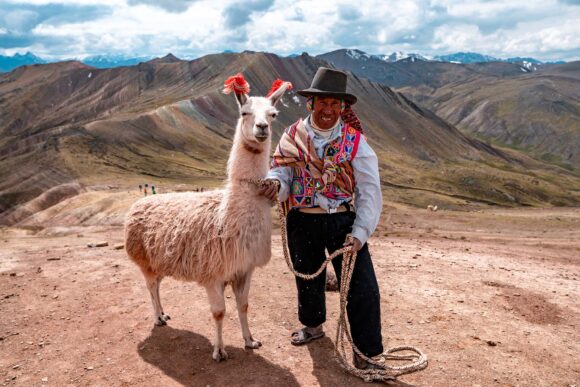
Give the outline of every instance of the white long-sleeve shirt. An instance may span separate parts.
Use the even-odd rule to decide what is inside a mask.
[[[355,204],[356,218],[353,225],[352,235],[358,239],[364,244],[375,230],[379,220],[382,208],[382,196],[378,166],[378,158],[363,136],[361,136],[357,152],[351,163],[355,180]],[[310,116],[303,121],[319,157],[322,159],[326,145],[340,136],[343,124],[341,120],[332,130],[332,134],[328,137],[320,136],[311,128]],[[292,181],[292,167],[277,167],[270,170],[265,178],[280,180],[279,200],[284,201],[288,198]],[[334,200],[326,197],[317,191],[314,195],[314,206],[319,206],[328,212],[332,209],[339,207],[345,200]]]

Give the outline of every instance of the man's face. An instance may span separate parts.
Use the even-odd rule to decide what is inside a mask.
[[[314,97],[314,101],[312,115],[314,122],[319,128],[324,129],[328,129],[332,128],[337,121],[340,116],[341,110],[341,101],[338,99],[330,97],[320,97],[316,96],[318,97]]]

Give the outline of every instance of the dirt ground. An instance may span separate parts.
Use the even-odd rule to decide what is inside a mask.
[[[273,260],[255,274],[250,297],[250,325],[254,335],[265,344],[256,351],[244,350],[232,291],[228,289],[224,335],[230,360],[217,364],[211,358],[213,324],[204,290],[196,284],[165,279],[160,289],[165,311],[172,317],[167,327],[153,328],[151,303],[140,272],[114,244],[122,242],[123,229],[112,227],[54,227],[30,230],[9,228],[0,230],[0,336],[0,384],[33,386],[89,385],[294,386],[343,386],[368,385],[344,373],[333,358],[334,338],[338,308],[338,293],[328,293],[327,337],[303,347],[294,347],[288,342],[291,331],[298,326],[294,280],[282,258],[279,234],[273,236]],[[381,290],[382,323],[385,347],[407,344],[418,346],[429,356],[429,367],[424,371],[400,377],[400,381],[419,386],[580,386],[580,209],[490,209],[468,212],[442,211],[386,207],[381,227],[369,243]],[[87,243],[104,240],[110,246],[88,249]]]

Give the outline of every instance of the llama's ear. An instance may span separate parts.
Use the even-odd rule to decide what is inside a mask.
[[[236,100],[237,101],[240,108],[247,102],[248,96],[247,94],[243,93],[241,94],[235,94]]]
[[[283,95],[287,90],[291,90],[293,88],[292,83],[283,81],[278,78],[273,84],[271,89],[267,95],[271,102],[274,107],[277,104]]]
[[[224,82],[224,86],[223,93],[228,94],[233,92],[240,107],[244,105],[248,98],[248,94],[250,90],[250,86],[241,73],[239,73],[234,76],[230,77]]]

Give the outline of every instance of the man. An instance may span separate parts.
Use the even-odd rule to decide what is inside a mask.
[[[377,157],[366,141],[357,117],[349,107],[357,102],[357,97],[346,92],[347,76],[344,72],[322,67],[317,72],[310,87],[297,93],[308,98],[307,107],[311,114],[304,120],[300,120],[286,129],[274,154],[272,168],[266,178],[280,181],[279,193],[273,184],[261,190],[261,194],[273,200],[286,201],[290,208],[287,219],[288,244],[293,263],[297,272],[312,273],[318,269],[325,259],[325,248],[330,254],[343,246],[348,235],[352,236],[352,247],[358,254],[349,290],[347,312],[354,344],[369,358],[383,353],[381,330],[379,289],[366,241],[377,226],[382,207],[382,202]],[[324,336],[323,325],[326,319],[325,296],[325,272],[313,280],[297,279],[299,321],[305,326],[292,334],[291,344],[302,345]],[[355,366],[362,369],[378,367],[355,355]],[[342,256],[331,261],[340,281]]]

